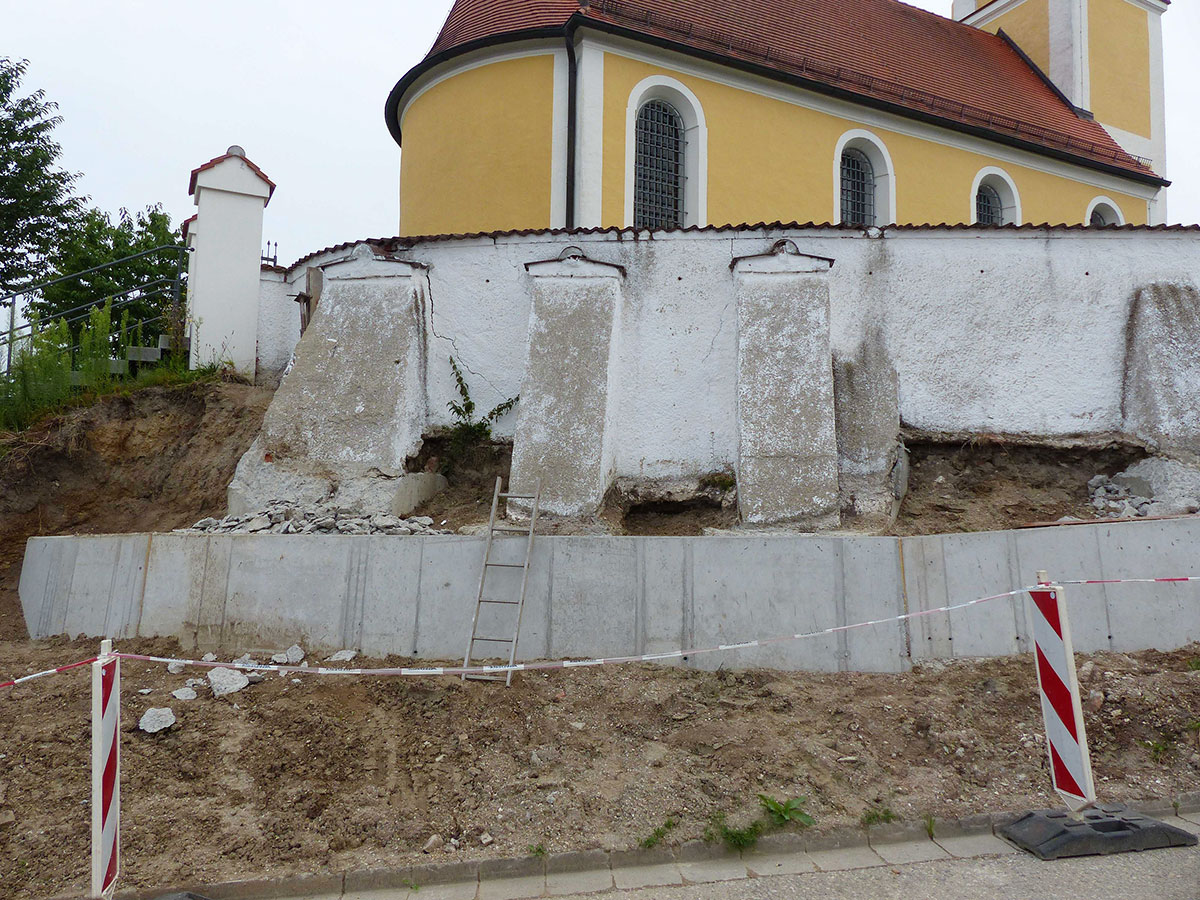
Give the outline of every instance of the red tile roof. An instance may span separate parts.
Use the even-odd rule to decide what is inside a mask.
[[[268,203],[276,187],[275,183],[258,166],[245,156],[235,153],[227,153],[214,158],[192,170],[190,177],[188,192],[189,196],[194,194],[199,173],[212,168],[226,160],[236,158],[240,159],[269,186]]]
[[[497,40],[508,34],[565,27],[574,15],[577,23],[657,41],[779,74],[946,123],[985,131],[1145,177],[1154,175],[1147,164],[1124,151],[1099,123],[1080,116],[1004,38],[893,0],[505,0],[456,0],[427,60],[479,41]]]

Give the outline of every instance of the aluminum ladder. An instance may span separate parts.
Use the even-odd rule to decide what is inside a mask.
[[[502,478],[497,477],[495,485],[470,638],[462,666],[468,668],[477,644],[509,645],[508,666],[514,665],[528,582],[529,567],[534,541],[535,529],[540,505],[541,479],[537,481],[534,495],[526,495],[502,492]],[[484,605],[515,606],[515,621],[511,638],[479,636],[480,612]],[[519,597],[515,600],[487,599],[484,595],[490,569],[522,570]],[[494,538],[497,533],[523,534],[527,537],[523,563],[500,563],[492,561],[491,554]],[[500,499],[532,500],[532,506],[528,528],[496,524]],[[503,674],[463,674],[462,679],[502,681],[511,686],[512,674],[510,670]]]

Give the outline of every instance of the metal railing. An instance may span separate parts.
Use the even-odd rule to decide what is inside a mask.
[[[87,276],[110,271],[136,260],[156,256],[165,257],[170,253],[173,257],[173,268],[169,275],[164,275],[115,293],[95,297],[82,304],[63,311],[54,317],[53,322],[64,321],[70,326],[87,318],[93,308],[109,303],[114,312],[137,303],[169,296],[171,321],[179,321],[187,248],[169,243],[84,270],[25,287],[20,290],[0,297],[0,309],[8,306],[8,328],[0,336],[0,350],[5,356],[4,373],[12,372],[14,348],[19,341],[29,338],[38,330],[38,323],[31,321],[17,323],[19,305],[44,292],[46,288],[73,282],[78,283]],[[144,325],[161,321],[165,316],[160,315],[140,323]],[[44,322],[43,327],[52,323]]]

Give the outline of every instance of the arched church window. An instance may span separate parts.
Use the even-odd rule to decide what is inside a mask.
[[[976,175],[971,189],[970,200],[970,223],[985,226],[1020,225],[1022,221],[1021,199],[1015,182],[1005,170],[991,165],[980,170]]]
[[[635,132],[634,211],[634,226],[638,228],[665,229],[682,227],[684,223],[685,169],[686,138],[683,119],[675,107],[663,100],[655,99],[644,104],[638,111]]]
[[[846,148],[841,155],[841,220],[845,225],[872,226],[876,224],[875,193],[875,178],[874,169],[870,160],[864,152],[854,148]]]
[[[997,226],[1005,224],[1003,204],[998,191],[989,184],[981,184],[977,191],[975,200],[976,206],[976,222],[980,225],[993,225]]]
[[[1118,225],[1122,225],[1126,222],[1118,207],[1106,197],[1096,197],[1089,206],[1086,218],[1089,226],[1098,227]]]

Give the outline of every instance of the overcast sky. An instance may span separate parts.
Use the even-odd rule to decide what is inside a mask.
[[[266,213],[264,238],[279,242],[280,262],[290,262],[314,249],[357,238],[393,235],[397,231],[399,152],[383,124],[383,103],[394,82],[426,54],[453,0],[396,0],[334,4],[309,0],[203,0],[188,4],[158,0],[0,0],[0,55],[30,60],[24,90],[45,89],[65,120],[57,132],[67,168],[84,174],[79,187],[98,207],[111,212],[161,202],[176,222],[194,212],[186,187],[190,169],[239,143],[279,186]],[[1178,0],[1164,18],[1166,66],[1171,222],[1200,222],[1200,63],[1200,8],[1195,0]],[[919,0],[916,5],[948,15],[951,0]]]

